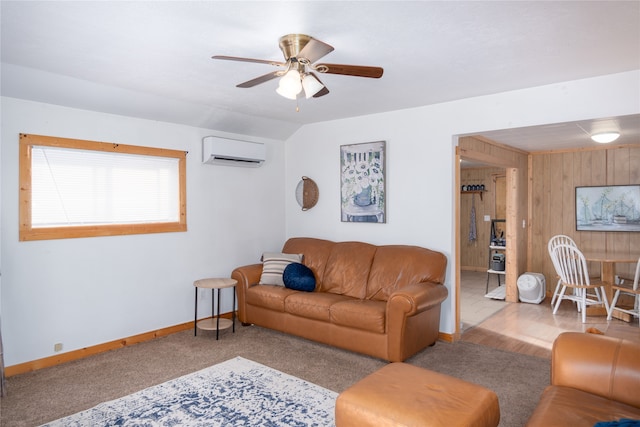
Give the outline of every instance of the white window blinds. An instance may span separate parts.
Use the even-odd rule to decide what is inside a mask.
[[[31,166],[32,192],[31,220],[33,228],[57,226],[64,226],[177,222],[180,216],[179,195],[180,190],[179,171],[179,160],[175,158],[42,146],[33,146]]]

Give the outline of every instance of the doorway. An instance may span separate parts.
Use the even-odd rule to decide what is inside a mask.
[[[461,170],[470,163],[487,167],[499,168],[505,177],[505,193],[506,227],[505,238],[507,243],[504,249],[505,261],[504,279],[505,287],[505,302],[518,302],[517,279],[522,272],[526,271],[528,239],[527,222],[528,202],[528,154],[496,143],[481,136],[459,136],[456,149],[455,164],[455,200],[454,231],[455,258],[454,262],[455,286],[454,290],[455,296],[455,327],[454,340],[460,338],[461,329],[460,314],[460,279],[463,265],[461,261],[461,245],[463,234],[464,221],[461,221],[462,214],[461,205],[463,198],[468,198],[467,194],[462,194]],[[478,237],[477,245],[488,245],[489,237]],[[488,262],[485,251],[482,263]],[[484,222],[484,215],[476,216]],[[465,160],[464,164],[460,163]]]
[[[472,192],[464,191],[460,192],[459,215],[460,238],[458,243],[460,250],[459,327],[461,332],[477,325],[504,307],[505,276],[503,267],[498,273],[490,273],[492,266],[492,256],[504,257],[504,250],[492,250],[492,239],[496,236],[503,239],[506,234],[505,222],[506,214],[506,169],[483,164],[461,163],[460,180],[464,187],[481,188],[480,192]]]

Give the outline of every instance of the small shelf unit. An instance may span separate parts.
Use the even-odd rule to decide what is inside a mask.
[[[497,270],[493,269],[493,258],[496,253],[504,253],[506,250],[506,243],[502,236],[498,236],[496,230],[496,223],[504,223],[505,219],[495,219],[491,221],[491,235],[489,245],[489,250],[487,274],[486,292],[488,292],[490,278],[492,274],[496,275],[498,282],[498,287],[502,286],[501,280],[501,276],[505,276],[506,272],[505,270]],[[495,245],[496,241],[502,244]]]
[[[490,247],[489,245],[490,251],[490,265],[487,271],[492,274],[496,274],[505,275],[505,271],[503,270],[493,270],[491,267],[492,258],[495,253],[499,253],[499,251],[505,251],[507,247],[503,246],[495,246],[491,245]]]
[[[483,200],[483,193],[487,192],[485,191],[487,190],[464,190],[466,191],[461,191],[461,194],[478,194],[480,195],[480,199]]]

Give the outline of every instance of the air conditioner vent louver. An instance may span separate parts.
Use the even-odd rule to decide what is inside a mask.
[[[261,143],[224,138],[212,136],[203,138],[202,144],[202,162],[205,164],[235,166],[248,167],[258,167],[262,165],[266,158],[266,150],[265,145]]]

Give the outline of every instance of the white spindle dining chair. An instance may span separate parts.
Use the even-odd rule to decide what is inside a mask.
[[[548,245],[548,251],[553,263],[553,257],[550,255],[555,247],[560,244],[569,244],[577,247],[574,241],[571,237],[564,235],[555,235],[549,240]],[[551,306],[553,307],[556,301],[558,295],[561,288],[561,281],[558,275],[558,281],[551,299]],[[556,267],[556,271],[558,270],[554,263],[554,267]]]
[[[614,309],[624,312],[633,316],[638,317],[640,326],[640,291],[639,287],[640,273],[640,258],[637,264],[634,278],[632,284],[629,286],[625,286],[628,280],[624,280],[618,285],[613,285],[611,290],[615,291],[612,300],[608,314],[607,319],[611,320]],[[632,308],[627,307],[617,306],[619,298],[622,293],[632,297],[634,302]]]
[[[563,300],[570,300],[576,302],[578,306],[578,310],[582,316],[582,322],[586,323],[586,308],[590,305],[603,305],[609,314],[609,307],[604,286],[601,281],[591,283],[588,271],[586,259],[580,250],[574,245],[564,243],[556,245],[551,253],[552,260],[557,273],[560,277],[560,284],[561,288],[552,314],[556,314],[560,305]],[[569,287],[575,292],[569,294],[565,293]],[[595,295],[589,294],[588,290],[593,290]]]

